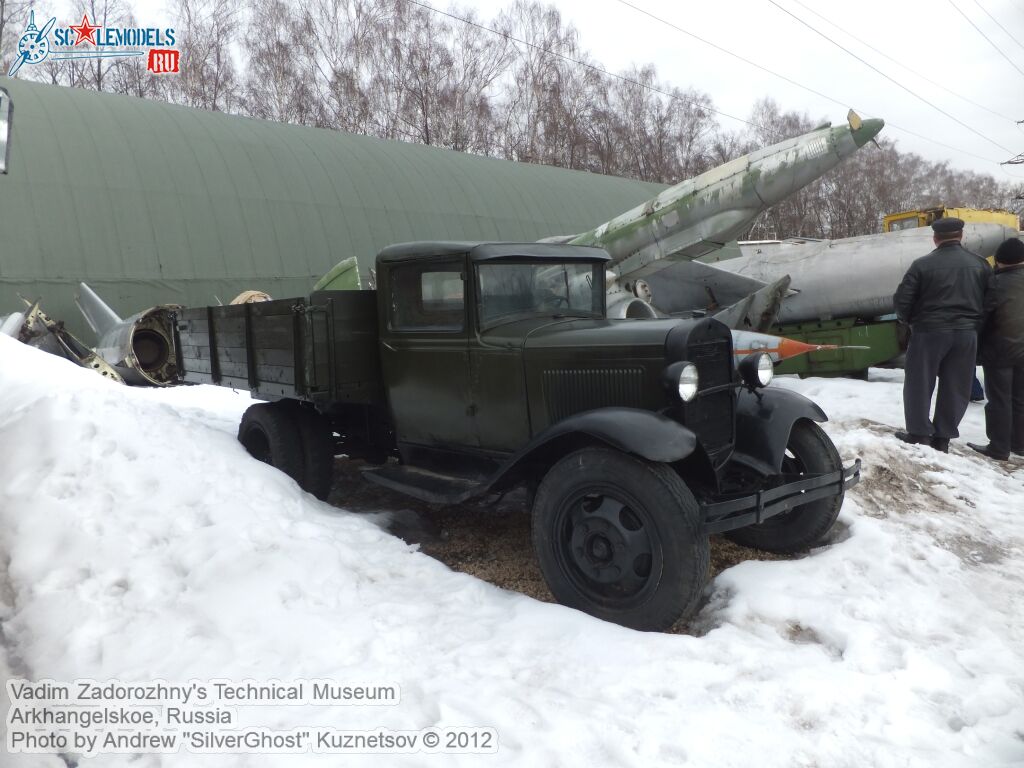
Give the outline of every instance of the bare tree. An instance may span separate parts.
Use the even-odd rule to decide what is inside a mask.
[[[301,42],[311,40],[313,33],[308,17],[282,0],[251,0],[249,26],[262,32],[258,35],[248,35],[244,40],[244,49],[247,56],[248,66],[245,76],[243,108],[248,114],[265,119],[302,124],[315,124],[318,106],[315,102],[314,69],[309,48]]]
[[[176,28],[181,55],[180,72],[176,78],[165,78],[172,99],[190,106],[217,111],[235,111],[239,101],[239,89],[237,73],[232,53],[240,20],[239,0],[176,0],[175,13],[178,19]]]
[[[566,62],[557,55],[570,56],[575,52],[577,33],[573,27],[564,27],[558,10],[552,6],[545,7],[527,0],[515,0],[511,8],[501,12],[497,20],[498,28],[526,43],[515,43],[518,55],[507,80],[501,125],[502,155],[508,159],[537,162],[544,157],[543,114],[553,94],[558,92],[557,83],[560,73],[560,66]]]
[[[14,62],[17,51],[17,43],[26,24],[31,4],[30,0],[0,0],[0,75],[6,75]]]
[[[758,239],[765,238],[809,236],[822,236],[822,219],[820,215],[821,179],[800,190],[764,213],[752,227],[751,236]],[[782,112],[774,100],[766,98],[756,102],[749,121],[754,125],[749,132],[752,141],[759,147],[769,145],[810,131],[814,124],[807,115],[794,112]]]
[[[305,24],[313,33],[312,41],[315,46],[311,53],[312,95],[316,110],[315,125],[360,133],[371,133],[370,112],[371,98],[367,87],[372,66],[374,42],[381,24],[385,24],[388,8],[378,0],[316,0],[305,8]]]
[[[493,88],[514,59],[514,50],[507,38],[495,38],[478,26],[457,23],[451,36],[452,66],[438,103],[440,108],[438,120],[442,125],[441,144],[452,149],[488,154],[493,152],[495,143]],[[478,20],[474,11],[459,11],[469,22]]]
[[[131,26],[133,22],[131,11],[124,0],[86,0],[82,8],[87,12],[90,22],[105,28],[119,26]],[[98,91],[109,90],[107,78],[111,70],[117,66],[119,60],[111,58],[96,58],[74,62],[79,66],[67,68],[69,72],[80,81],[71,84]]]
[[[653,65],[637,66],[617,75],[606,74],[556,8],[531,0],[516,0],[486,23],[473,11],[451,6],[448,18],[402,0],[176,0],[172,8],[182,57],[180,75],[165,78],[146,72],[142,58],[48,61],[23,75],[62,84],[168,100],[206,109],[235,112],[272,120],[311,125],[670,184],[691,177],[749,151],[807,132],[815,123],[808,115],[784,110],[769,97],[754,103],[748,129],[728,132],[716,123],[711,96],[692,87],[685,90],[660,81]],[[944,204],[1022,210],[1022,192],[988,175],[959,170],[900,151],[893,141],[879,140],[880,148],[866,147],[829,173],[763,214],[750,230],[749,237],[846,237],[878,231],[885,213]],[[8,68],[31,0],[0,0],[0,61]],[[94,23],[109,26],[135,26],[127,0],[87,0],[83,9]]]

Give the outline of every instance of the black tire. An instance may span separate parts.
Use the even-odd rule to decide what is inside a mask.
[[[299,428],[294,409],[283,403],[263,403],[250,406],[243,415],[238,432],[238,439],[251,456],[278,469],[294,479],[301,486],[304,480],[303,451]]]
[[[668,466],[644,461],[610,449],[590,446],[566,456],[552,467],[538,488],[532,511],[532,539],[539,565],[552,594],[561,603],[603,619],[641,630],[664,630],[695,611],[707,579],[709,563],[709,544],[702,528],[698,504],[684,482]]]
[[[774,553],[789,554],[805,550],[815,545],[825,536],[835,523],[844,499],[844,492],[835,496],[817,500],[800,506],[758,524],[728,532],[725,536],[740,545]],[[835,445],[819,425],[804,418],[794,423],[788,442],[782,469],[787,474],[825,473],[842,469],[842,462]]]
[[[320,500],[327,500],[333,484],[335,443],[332,430],[329,421],[311,408],[297,407],[297,417],[304,467],[303,478],[300,484],[305,490]]]

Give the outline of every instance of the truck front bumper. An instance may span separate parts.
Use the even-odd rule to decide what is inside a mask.
[[[705,533],[718,533],[756,524],[810,502],[842,493],[859,482],[862,462],[858,458],[854,463],[840,470],[824,474],[801,475],[799,480],[741,497],[702,504],[701,509]]]

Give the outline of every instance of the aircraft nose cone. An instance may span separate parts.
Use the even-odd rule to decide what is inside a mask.
[[[865,119],[858,128],[851,130],[852,136],[857,147],[861,147],[876,136],[880,132],[884,125],[884,120],[875,118],[876,119]]]

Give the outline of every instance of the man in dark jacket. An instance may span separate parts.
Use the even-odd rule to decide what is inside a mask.
[[[986,261],[961,246],[964,222],[957,218],[942,218],[932,224],[935,251],[912,262],[896,291],[894,301],[898,319],[910,325],[912,331],[905,362],[904,405],[907,432],[896,432],[897,438],[909,443],[930,445],[937,450],[947,452],[950,439],[959,436],[958,426],[966,411],[970,398],[972,380],[976,364],[977,334],[983,315],[983,301],[991,270]],[[932,397],[938,377],[938,388],[934,419],[929,418]]]
[[[993,459],[1005,461],[1011,452],[1024,456],[1024,242],[1012,237],[1001,244],[995,253],[996,269],[985,298],[985,321],[979,337],[979,357],[983,366],[989,401],[985,409],[988,445],[982,446],[968,443],[969,447]]]

